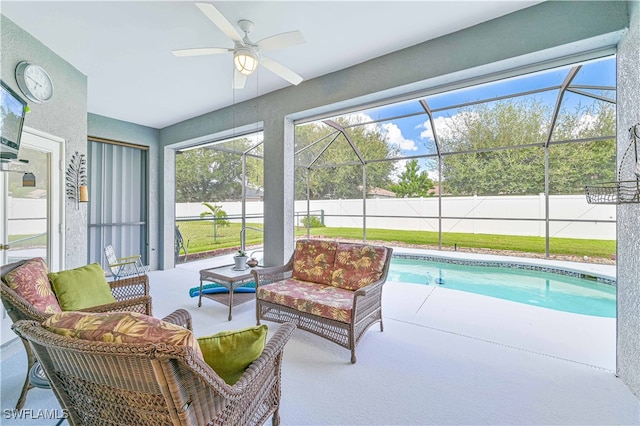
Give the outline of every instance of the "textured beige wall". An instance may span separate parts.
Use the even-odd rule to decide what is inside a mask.
[[[617,373],[636,396],[640,397],[640,204],[624,204],[617,207],[618,226],[617,231],[617,250],[618,262],[617,271],[618,303]],[[636,1],[628,2],[630,19],[629,30],[618,46],[618,72],[617,109],[618,131],[617,150],[619,163],[629,143],[629,135],[628,130],[631,126],[640,122],[640,3]],[[622,180],[633,180],[633,168],[628,166],[622,169]]]
[[[28,103],[32,111],[25,116],[25,126],[65,139],[65,165],[69,164],[71,156],[76,152],[87,155],[87,77],[4,16],[1,16],[0,27],[2,44],[0,75],[3,81],[20,94],[15,78],[15,68],[18,63],[25,60],[36,63],[46,69],[54,82],[54,95],[50,101],[44,104]],[[78,209],[74,202],[65,198],[65,224],[64,237],[66,250],[63,258],[64,268],[72,268],[87,264],[87,206],[81,202]]]

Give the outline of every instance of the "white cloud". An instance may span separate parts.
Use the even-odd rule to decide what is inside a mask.
[[[577,124],[573,130],[572,128],[572,138],[578,138],[583,131],[594,129],[600,118],[597,115],[585,114],[579,117],[579,119]]]
[[[361,126],[368,132],[376,133],[380,133],[381,131],[380,127],[375,123],[370,123],[372,120],[372,118],[366,114],[359,112],[346,116],[347,121],[351,124],[362,123],[368,123]]]
[[[403,137],[401,130],[396,124],[392,123],[386,123],[381,126],[384,132],[389,143],[396,146],[400,149],[404,151],[417,151],[417,147],[415,141]]]
[[[406,165],[409,160],[405,159],[403,160],[399,160],[394,162],[394,167],[392,171],[391,170],[390,178],[392,182],[396,184],[399,182],[400,176],[406,169]]]
[[[439,139],[452,139],[454,134],[455,124],[459,122],[468,118],[469,116],[473,119],[477,119],[478,114],[474,112],[462,112],[449,117],[442,116],[435,118],[436,131]],[[431,124],[429,120],[424,122],[423,127],[426,129],[419,134],[422,139],[433,140],[433,134]]]
[[[439,178],[439,173],[438,169],[430,169],[432,170],[427,170],[427,174],[430,179],[436,183],[438,182]]]
[[[425,129],[420,134],[420,138],[422,139],[433,140],[433,134],[431,128],[431,124],[429,120],[428,120],[424,122],[424,123],[421,127]]]

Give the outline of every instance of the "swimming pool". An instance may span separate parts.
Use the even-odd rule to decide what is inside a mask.
[[[509,264],[500,266],[497,262],[480,262],[480,264],[465,260],[462,265],[449,258],[445,263],[432,258],[403,257],[393,256],[387,281],[442,286],[449,289],[463,291],[566,312],[595,316],[612,318],[616,318],[616,287],[613,281],[601,279],[600,282],[580,276],[576,273],[567,274],[550,272],[549,268],[539,268],[528,266]]]

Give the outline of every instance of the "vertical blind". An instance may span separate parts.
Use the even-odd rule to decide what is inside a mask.
[[[147,187],[147,151],[144,147],[101,140],[89,139],[88,144],[89,199],[88,212],[88,263],[98,262],[106,269],[106,260],[104,254],[104,246],[112,245],[118,257],[130,256],[140,254],[144,263],[148,263],[148,237],[147,218],[148,214]]]

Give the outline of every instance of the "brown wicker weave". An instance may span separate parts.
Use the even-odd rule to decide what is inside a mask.
[[[261,356],[249,366],[236,384],[229,386],[203,361],[196,355],[191,347],[149,343],[135,344],[93,342],[61,336],[47,331],[36,321],[18,321],[12,327],[17,334],[30,342],[34,350],[71,425],[103,426],[116,425],[156,426],[169,425],[261,425],[272,415],[272,423],[278,426],[281,389],[281,365],[283,348],[295,329],[293,324],[282,324],[268,342]]]
[[[111,290],[117,302],[85,309],[82,311],[98,312],[132,311],[150,315],[152,309],[149,288],[148,277],[146,275],[110,282]],[[51,315],[40,311],[9,287],[3,282],[4,275],[23,264],[27,261],[23,260],[0,267],[0,295],[7,313],[14,323],[20,320],[31,320],[42,322]],[[19,398],[16,405],[18,410],[23,407],[27,393],[32,387],[29,381],[28,373],[36,361],[29,345],[23,340],[27,355],[28,364],[26,378]]]
[[[356,363],[355,349],[365,332],[376,322],[380,322],[380,330],[383,331],[382,309],[381,305],[383,285],[386,281],[392,254],[392,248],[386,247],[386,259],[381,276],[379,280],[354,292],[351,323],[346,323],[326,318],[306,312],[299,311],[293,308],[256,298],[256,313],[257,325],[263,319],[278,322],[293,322],[299,328],[325,338],[351,351],[351,363]],[[255,278],[256,288],[260,286],[283,280],[292,276],[294,254],[285,265],[277,267],[254,269],[252,272]]]

